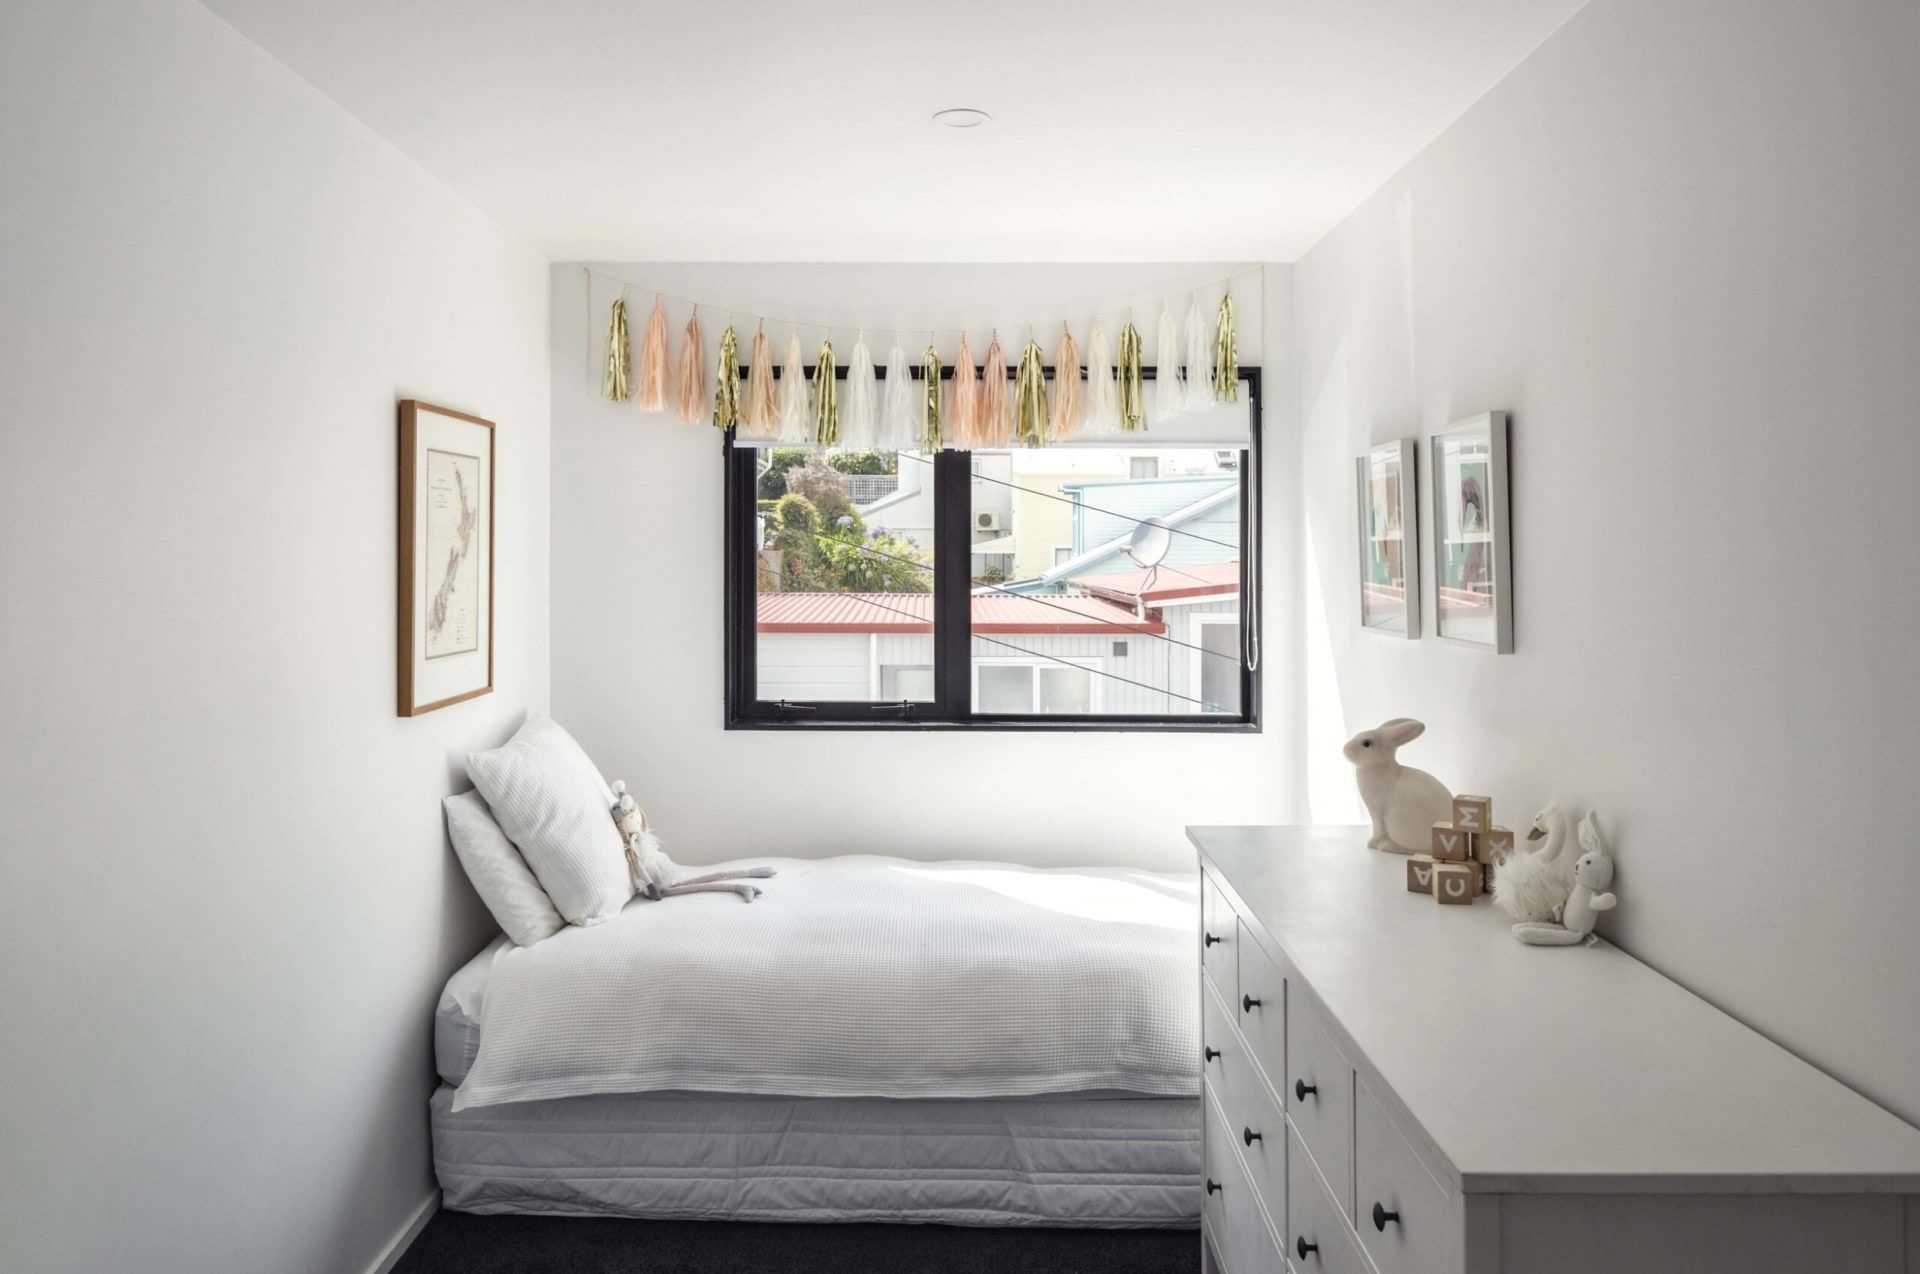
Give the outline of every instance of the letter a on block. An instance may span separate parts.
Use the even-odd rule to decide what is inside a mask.
[[[1429,855],[1414,855],[1409,858],[1407,864],[1407,888],[1409,892],[1428,894],[1432,892],[1433,873],[1436,861]]]

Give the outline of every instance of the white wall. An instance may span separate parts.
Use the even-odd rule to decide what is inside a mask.
[[[893,853],[915,857],[989,857],[1044,864],[1110,862],[1178,868],[1192,864],[1181,830],[1186,823],[1287,821],[1296,812],[1289,679],[1272,677],[1266,706],[1273,722],[1262,735],[888,733],[811,735],[723,730],[722,475],[719,436],[707,425],[688,426],[599,398],[598,344],[617,288],[597,280],[590,313],[581,265],[553,268],[554,406],[554,709],[609,775],[630,780],[677,858],[694,863],[753,854]],[[855,324],[914,326],[997,319],[1004,344],[1023,343],[1025,321],[1144,301],[1225,276],[1234,266],[860,266],[635,264],[597,268],[708,302],[701,315],[711,345],[728,319],[725,310],[839,322],[835,349],[850,348]],[[1256,275],[1236,291],[1243,363],[1262,362],[1263,293]],[[1275,583],[1266,600],[1268,666],[1286,666],[1291,599]],[[1267,496],[1273,508],[1291,504],[1286,466],[1268,467]],[[1268,442],[1283,450],[1288,420],[1269,387]],[[1284,307],[1288,277],[1282,267],[1266,272],[1266,305]],[[636,347],[651,295],[630,293]],[[1135,315],[1151,343],[1157,309]],[[824,332],[801,333],[810,360]],[[1284,583],[1289,574],[1269,560],[1268,580]],[[785,325],[768,325],[777,349],[786,340]],[[685,310],[671,309],[676,348]],[[1285,550],[1292,534],[1282,529],[1269,541]],[[1106,317],[1111,341],[1125,314]],[[1058,327],[1036,333],[1050,349]],[[990,334],[973,333],[976,357]],[[886,337],[869,335],[883,360]],[[942,337],[949,359],[957,336]]]
[[[438,797],[459,787],[462,752],[497,741],[547,696],[548,304],[545,263],[199,7],[181,0],[10,5],[0,49],[0,251],[0,837],[0,1268],[11,1270],[364,1270],[428,1195],[429,1019],[437,987],[492,929],[445,844]],[[395,402],[413,395],[498,421],[497,693],[412,722],[394,717]]]
[[[1460,789],[1490,792],[1509,826],[1550,798],[1602,810],[1619,849],[1621,906],[1606,928],[1635,953],[1906,1117],[1920,1121],[1920,925],[1912,776],[1920,730],[1911,510],[1920,473],[1920,250],[1914,211],[1920,204],[1920,6],[1889,2],[1596,0],[1295,267],[1310,561],[1318,581],[1305,648],[1318,653],[1311,763],[1314,814],[1332,821],[1356,815],[1341,734],[1402,713],[1427,720],[1431,733],[1404,754]],[[1512,411],[1517,653],[1501,657],[1356,633],[1351,461],[1357,450],[1494,407]]]

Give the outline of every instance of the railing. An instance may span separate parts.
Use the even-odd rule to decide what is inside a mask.
[[[849,499],[857,506],[865,506],[891,495],[898,489],[899,479],[898,474],[856,474],[847,477]]]

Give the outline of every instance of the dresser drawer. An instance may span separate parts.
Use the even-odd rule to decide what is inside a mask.
[[[1220,1189],[1209,1192],[1206,1215],[1220,1261],[1227,1274],[1268,1274],[1281,1268],[1282,1260],[1277,1238],[1240,1159],[1218,1106],[1207,1104],[1206,1151],[1209,1177]]]
[[[1296,986],[1287,1003],[1287,1112],[1342,1212],[1352,1217],[1352,1193],[1354,1072],[1349,1062],[1334,1043],[1318,1006]]]
[[[1449,1274],[1464,1268],[1464,1205],[1460,1196],[1435,1178],[1392,1122],[1381,1102],[1364,1082],[1357,1087],[1355,1115],[1355,1226],[1362,1245],[1380,1274]]]
[[[1287,1099],[1285,1091],[1286,1041],[1286,980],[1280,967],[1244,929],[1239,933],[1238,970],[1239,1000],[1234,1004],[1238,1025],[1245,1038],[1260,1080],[1268,1086],[1275,1101],[1284,1109]]]
[[[1210,876],[1203,876],[1201,901],[1202,919],[1202,962],[1205,972],[1228,1003],[1237,1003],[1239,994],[1237,978],[1238,922],[1235,913]]]
[[[1242,1047],[1238,1036],[1232,1028],[1230,1012],[1221,1001],[1215,988],[1210,985],[1204,988],[1201,995],[1202,1019],[1202,1074],[1207,1084],[1224,1096],[1227,1086],[1227,1059],[1239,1053]]]
[[[1248,1056],[1231,1045],[1216,1062],[1222,1069],[1222,1083],[1217,1091],[1227,1136],[1244,1161],[1255,1193],[1259,1196],[1277,1230],[1285,1228],[1286,1190],[1285,1118]]]
[[[1288,1228],[1283,1238],[1286,1257],[1301,1274],[1371,1274],[1347,1221],[1329,1195],[1309,1160],[1296,1133],[1288,1132]]]

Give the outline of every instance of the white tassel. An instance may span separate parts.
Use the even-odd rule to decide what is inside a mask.
[[[1179,348],[1176,322],[1169,307],[1164,304],[1158,325],[1156,349],[1156,377],[1152,398],[1151,416],[1154,423],[1169,420],[1183,411],[1183,389],[1177,367]]]
[[[844,384],[840,415],[840,447],[851,450],[870,450],[876,446],[878,426],[878,390],[874,364],[862,332],[850,356],[848,373]]]
[[[1199,302],[1196,298],[1191,304],[1185,322],[1185,404],[1189,410],[1210,408],[1215,403],[1211,372],[1211,332]]]
[[[1120,411],[1119,396],[1110,349],[1103,329],[1096,320],[1089,338],[1087,354],[1087,399],[1084,429],[1086,435],[1094,437],[1114,436],[1120,432]]]
[[[790,335],[785,351],[779,386],[779,441],[791,444],[805,444],[813,441],[814,425],[809,409],[808,384],[800,342],[796,331]]]
[[[879,450],[893,452],[917,448],[921,435],[921,399],[907,354],[897,339],[888,351],[883,408],[877,444]]]

